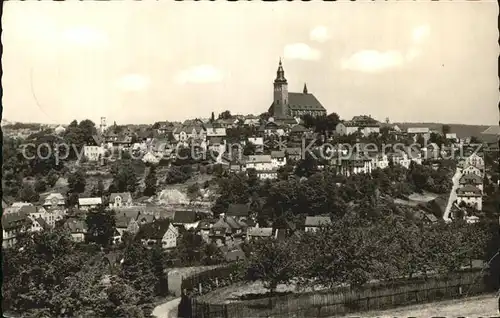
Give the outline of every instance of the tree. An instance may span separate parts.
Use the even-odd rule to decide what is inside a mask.
[[[102,206],[97,208],[89,211],[86,218],[88,241],[98,244],[104,247],[107,247],[113,244],[113,239],[116,230],[115,225],[115,215],[114,211],[107,210]]]
[[[51,187],[55,186],[59,178],[59,176],[57,172],[53,170],[51,170],[47,176],[46,181],[48,186]]]
[[[39,193],[44,192],[47,190],[47,184],[43,178],[38,178],[35,183],[34,186],[35,191]]]
[[[210,121],[212,124],[215,120],[215,116],[214,112],[211,113]]]
[[[112,167],[111,172],[114,176],[113,182],[112,183],[117,193],[118,192],[128,192],[135,193],[138,185],[138,180],[136,172],[130,160],[121,160],[116,162],[116,164]]]
[[[68,184],[69,192],[74,193],[82,193],[85,191],[86,181],[85,174],[83,170],[76,170],[75,172],[70,174],[68,178]]]
[[[446,134],[450,133],[451,129],[449,125],[443,125],[441,131],[443,136],[446,136]]]
[[[18,199],[21,201],[34,203],[38,201],[40,197],[38,193],[37,193],[32,185],[28,184],[23,184],[23,185],[18,195]]]
[[[221,119],[231,119],[232,117],[231,112],[228,110],[226,110],[219,114],[218,118]]]
[[[165,183],[169,184],[173,184],[182,183],[186,181],[191,177],[191,172],[187,169],[182,169],[182,167],[175,166],[171,166],[168,171],[165,179]]]
[[[157,183],[156,168],[155,166],[151,166],[145,179],[145,186],[144,193],[142,193],[146,196],[152,196],[156,194],[157,188]]]
[[[255,155],[256,149],[256,145],[251,142],[247,142],[244,147],[243,153],[245,156],[254,155]]]
[[[104,194],[104,185],[102,179],[99,179],[97,183],[98,184],[95,184],[91,191],[91,196],[94,197],[102,197]]]
[[[248,265],[248,277],[252,280],[261,280],[266,288],[267,288],[272,296],[276,290],[278,284],[287,284],[294,277],[295,264],[296,260],[292,252],[294,249],[289,246],[286,241],[279,241],[272,239],[265,239],[254,242],[251,246],[252,253],[250,253],[250,257]]]
[[[200,192],[200,188],[198,183],[194,183],[189,186],[188,185],[187,192],[188,198],[192,201],[194,201],[199,196]]]

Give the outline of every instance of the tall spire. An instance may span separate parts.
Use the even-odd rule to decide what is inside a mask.
[[[277,72],[277,76],[275,80],[275,82],[286,82],[286,79],[284,74],[284,70],[282,66],[282,63],[281,58],[280,56],[279,63],[279,64]]]
[[[307,86],[306,83],[304,83],[303,94],[308,94]]]

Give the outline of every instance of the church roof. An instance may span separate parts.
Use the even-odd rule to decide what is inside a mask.
[[[290,92],[288,95],[289,103],[288,101],[288,106],[290,110],[300,110],[321,111],[325,111],[325,109],[313,94],[296,93]]]

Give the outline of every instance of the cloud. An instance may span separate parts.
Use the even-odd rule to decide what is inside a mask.
[[[396,67],[401,65],[405,62],[405,58],[401,52],[397,51],[390,51],[382,52],[374,50],[364,50],[356,53],[352,55],[348,58],[341,61],[341,67],[344,69],[365,72],[376,72],[381,71],[385,69]]]
[[[223,77],[223,73],[213,66],[209,65],[198,65],[200,66],[195,66],[188,69],[182,71],[178,74],[176,78],[177,82],[184,84],[189,83],[198,83],[196,84],[205,83],[209,83],[222,81]]]
[[[117,82],[118,87],[123,90],[130,91],[142,91],[148,88],[150,84],[150,80],[148,77],[138,74],[128,74],[128,75],[121,77]]]
[[[321,57],[321,53],[319,50],[312,48],[306,44],[302,43],[297,43],[293,44],[285,45],[284,52],[284,57],[288,59],[313,60],[319,60]]]
[[[430,27],[427,25],[422,25],[413,29],[412,38],[414,42],[415,43],[420,43],[422,42],[429,36],[430,32]]]
[[[321,43],[326,42],[329,38],[328,31],[326,27],[322,26],[316,26],[310,33],[310,39],[313,41],[319,42]]]
[[[84,27],[76,27],[65,30],[62,34],[62,37],[65,41],[79,46],[92,47],[105,46],[108,42],[108,38],[106,34],[102,32],[92,28]]]

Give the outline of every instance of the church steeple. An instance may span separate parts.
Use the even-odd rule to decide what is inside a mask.
[[[281,58],[280,57],[279,64],[277,72],[277,76],[275,80],[275,83],[279,82],[284,83],[288,82],[287,81],[284,74],[284,70],[282,64]]]
[[[304,83],[303,94],[308,94],[307,86],[306,83]]]

